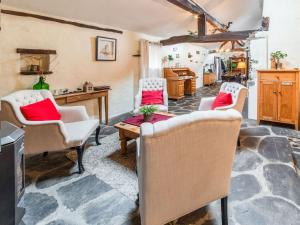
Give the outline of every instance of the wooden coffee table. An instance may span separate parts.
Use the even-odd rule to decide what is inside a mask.
[[[113,126],[119,130],[119,135],[121,146],[121,154],[126,154],[127,152],[127,141],[134,139],[137,139],[140,135],[140,127],[122,122],[120,122],[116,124]],[[174,117],[175,115],[173,114],[161,112],[155,114],[159,114]]]

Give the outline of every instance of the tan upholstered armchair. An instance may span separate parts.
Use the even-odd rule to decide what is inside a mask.
[[[248,91],[248,89],[244,86],[238,83],[234,82],[225,82],[221,85],[220,92],[230,93],[232,94],[233,102],[231,105],[223,107],[218,107],[214,110],[220,110],[235,109],[241,113],[242,113],[245,101]],[[199,111],[203,111],[210,110],[215,99],[215,97],[208,97],[206,98],[202,98],[200,103],[199,110]]]
[[[236,142],[240,127],[242,118],[240,113],[235,110],[231,109],[226,111],[211,111],[195,112],[153,124],[147,123],[142,124],[141,129],[140,141],[138,141],[137,165],[138,169],[139,197],[140,212],[142,225],[160,225],[165,224],[206,205],[209,203],[218,199],[222,199],[222,219],[223,225],[227,225],[227,198],[230,188],[230,179],[233,161],[236,148]]]
[[[66,106],[64,107],[57,105],[51,93],[46,90],[21,90],[1,98],[1,106],[0,119],[8,121],[24,129],[25,131],[25,154],[32,154],[69,149],[75,147],[78,155],[78,162],[79,174],[84,170],[82,163],[82,158],[85,144],[90,135],[96,130],[96,143],[99,144],[98,138],[100,130],[99,122],[96,120],[89,119],[85,107],[81,106]],[[26,120],[20,110],[20,106],[26,105],[40,101],[47,98],[49,98],[54,104],[61,115],[61,120],[53,121],[30,121]]]

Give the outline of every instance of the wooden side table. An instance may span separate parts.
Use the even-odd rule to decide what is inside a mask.
[[[102,101],[104,97],[105,105],[105,121],[107,126],[108,124],[108,91],[110,90],[109,88],[107,89],[100,90],[89,92],[81,92],[69,94],[66,94],[55,96],[55,101],[56,99],[57,104],[62,105],[88,100],[93,99],[97,99],[98,101],[99,115],[99,120],[101,125],[102,121]]]

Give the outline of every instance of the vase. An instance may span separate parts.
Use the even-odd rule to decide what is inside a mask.
[[[149,114],[145,114],[143,115],[144,117],[144,122],[148,122],[152,121],[153,117],[153,114],[147,115]]]
[[[282,69],[281,68],[281,64],[279,60],[277,61],[275,61],[275,66],[276,70]]]
[[[36,84],[33,85],[33,90],[39,90],[44,89],[49,90],[49,84],[45,82],[45,78],[42,76],[41,77],[40,75],[39,80]]]

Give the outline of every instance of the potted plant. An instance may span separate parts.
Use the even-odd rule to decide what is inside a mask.
[[[150,105],[148,106],[144,106],[139,110],[142,115],[143,113],[144,121],[145,122],[150,122],[153,118],[153,114],[157,111],[157,107]]]
[[[279,51],[274,51],[276,52],[271,53],[271,56],[275,63],[275,68],[278,69],[280,68],[280,60],[285,58],[286,56],[287,58],[287,54],[283,52]]]

